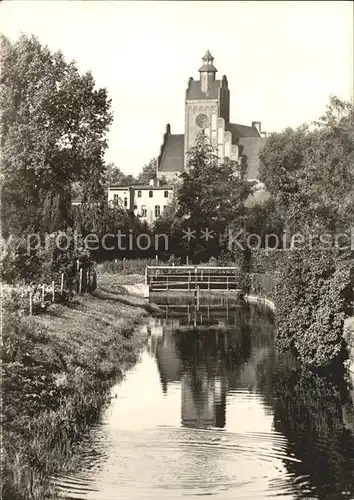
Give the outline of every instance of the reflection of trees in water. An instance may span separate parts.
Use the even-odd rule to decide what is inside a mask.
[[[183,376],[182,415],[182,421],[187,425],[201,426],[212,425],[223,429],[226,422],[226,396],[230,374],[248,360],[251,350],[251,338],[247,318],[244,314],[239,314],[238,324],[231,329],[222,329],[202,331],[197,328],[187,331],[176,329],[173,336],[176,348],[181,360]]]
[[[266,375],[260,381],[260,388],[269,404],[274,408],[274,424],[275,430],[283,434],[287,439],[287,455],[297,457],[301,462],[285,461],[286,468],[294,477],[307,476],[317,498],[326,499],[353,498],[354,492],[354,436],[345,426],[343,419],[343,406],[350,407],[353,412],[353,406],[349,399],[349,394],[342,372],[335,375],[317,374],[300,368],[290,355],[284,355],[266,361],[268,369],[265,373],[271,373],[270,377]],[[308,493],[303,492],[304,498],[308,498]],[[268,367],[269,362],[274,365]]]
[[[175,330],[168,340],[169,348],[178,361],[175,381],[186,375],[196,410],[204,411],[203,397],[207,397],[208,388],[217,380],[222,382],[222,392],[218,400],[214,402],[214,422],[217,427],[224,427],[227,391],[231,388],[237,389],[243,384],[256,385],[266,404],[272,408],[274,413],[274,428],[287,438],[287,447],[284,451],[287,456],[297,458],[301,462],[284,460],[285,466],[297,485],[299,498],[309,498],[308,485],[313,489],[312,497],[329,500],[327,499],[354,498],[354,433],[346,429],[343,413],[343,407],[346,402],[353,423],[353,407],[348,400],[348,391],[345,385],[342,373],[330,376],[321,375],[301,370],[298,364],[290,354],[279,354],[273,348],[273,334],[274,326],[272,315],[268,316],[262,309],[252,307],[243,309],[236,313],[237,320],[230,329],[202,331],[197,329],[186,331]],[[294,478],[307,477],[304,486]],[[164,379],[171,379],[166,371]],[[341,492],[348,491],[347,497]]]
[[[182,391],[186,400],[192,397],[191,403],[193,407],[188,406],[191,416],[192,410],[197,416],[208,412],[213,407],[215,426],[220,427],[225,427],[226,409],[226,395],[229,388],[237,388],[237,382],[246,363],[250,362],[250,357],[254,350],[262,352],[269,349],[269,345],[272,340],[273,330],[273,321],[269,318],[265,317],[264,312],[253,307],[249,308],[235,308],[224,322],[228,327],[205,330],[197,327],[188,329],[173,327],[173,333],[165,335],[157,340],[156,358],[163,390],[166,394],[169,382],[182,380]],[[249,387],[256,384],[256,374],[251,371],[246,377],[252,379],[245,381]],[[203,316],[209,325],[213,319],[213,312],[220,318],[220,310],[210,311],[210,317]]]
[[[247,311],[243,311],[243,313],[239,312],[237,325],[229,329],[218,329],[206,331],[200,331],[196,328],[188,331],[179,331],[177,328],[174,334],[174,339],[176,347],[181,359],[184,371],[198,372],[204,370],[209,378],[217,376],[222,376],[227,377],[229,372],[247,361],[251,352],[251,333],[248,321],[248,316]]]

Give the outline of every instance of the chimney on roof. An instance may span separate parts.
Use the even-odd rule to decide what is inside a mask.
[[[254,128],[259,132],[257,133],[261,134],[261,122],[256,121],[252,121],[252,128]]]

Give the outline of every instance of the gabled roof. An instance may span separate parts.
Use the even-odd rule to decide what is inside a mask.
[[[164,145],[163,150],[159,164],[159,172],[173,172],[182,171],[184,162],[184,134],[167,134],[166,141]]]
[[[187,90],[186,97],[187,100],[193,100],[218,99],[218,92],[221,85],[221,80],[214,80],[214,82],[210,82],[210,86],[209,91],[205,93],[201,91],[201,82],[198,80],[192,80],[189,82],[189,86]]]
[[[232,135],[232,139],[233,143],[236,143],[238,138],[257,137],[261,137],[257,129],[253,127],[239,124],[237,124],[230,123],[226,125],[226,130],[230,131]]]

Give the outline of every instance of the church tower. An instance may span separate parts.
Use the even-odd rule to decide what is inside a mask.
[[[202,60],[202,64],[199,70],[199,80],[189,77],[185,98],[185,116],[184,133],[171,133],[171,125],[167,125],[158,159],[157,175],[160,179],[164,177],[169,181],[176,180],[188,162],[188,153],[195,144],[196,138],[203,132],[215,150],[221,163],[227,158],[234,161],[243,162],[247,172],[247,177],[251,179],[257,178],[260,164],[259,153],[264,145],[265,133],[261,131],[261,122],[252,122],[251,126],[230,122],[230,94],[227,77],[217,78],[217,72],[212,55],[208,49]]]
[[[185,112],[184,158],[184,164],[186,165],[188,158],[188,151],[194,146],[196,138],[203,131],[209,138],[212,145],[217,148],[222,141],[222,151],[224,151],[224,145],[225,139],[229,141],[231,146],[231,137],[224,137],[226,128],[229,121],[230,91],[229,93],[227,78],[224,75],[221,80],[216,79],[217,70],[213,63],[214,59],[209,50],[206,53],[202,59],[203,63],[199,70],[200,78],[196,81],[190,76],[186,93]],[[223,131],[222,137],[218,131],[221,127]]]

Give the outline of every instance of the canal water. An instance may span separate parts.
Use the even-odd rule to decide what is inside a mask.
[[[274,347],[274,321],[271,312],[256,306],[241,307],[232,299],[202,300],[199,307],[185,299],[177,301],[159,298],[164,317],[150,318],[144,327],[147,343],[140,360],[112,390],[112,402],[102,415],[99,423],[92,429],[80,461],[82,465],[75,474],[59,478],[55,481],[62,498],[87,500],[192,499],[208,496],[218,499],[343,499],[354,499],[354,415],[344,380],[327,378],[301,371],[292,356],[279,354]]]

